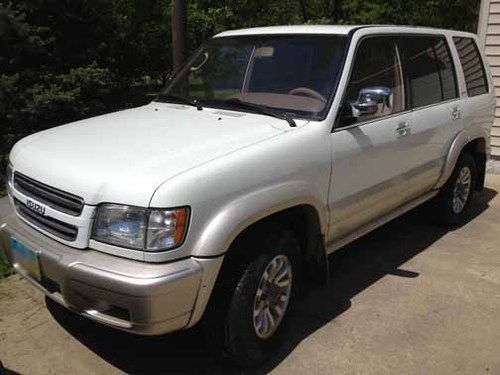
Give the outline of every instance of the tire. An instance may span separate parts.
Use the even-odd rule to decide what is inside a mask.
[[[267,231],[259,231],[259,235],[252,236],[232,250],[236,256],[240,250],[248,252],[253,248],[253,254],[257,248],[257,254],[242,267],[243,272],[236,282],[225,313],[218,315],[224,317],[222,322],[216,325],[218,332],[211,337],[218,337],[222,347],[223,355],[239,366],[244,367],[255,366],[273,355],[281,346],[292,304],[300,277],[299,247],[298,243],[290,231],[269,226]],[[273,325],[269,323],[266,330],[264,319],[270,322],[269,313],[275,322],[274,327],[268,328]],[[279,288],[272,280],[279,280],[283,287]],[[278,269],[276,278],[272,279],[274,269]],[[277,307],[283,313],[279,315],[273,307]],[[268,277],[267,282],[263,281],[266,270]],[[287,278],[290,282],[289,287],[285,286]],[[262,312],[255,316],[253,310]],[[283,301],[285,293],[288,300]],[[269,306],[266,311],[265,304]]]
[[[469,216],[470,208],[475,194],[477,177],[477,167],[474,158],[470,152],[465,152],[459,158],[451,176],[441,190],[435,201],[436,214],[436,218],[439,224],[447,226],[455,227],[464,223]]]

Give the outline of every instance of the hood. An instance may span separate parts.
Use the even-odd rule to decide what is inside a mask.
[[[143,206],[148,206],[154,192],[165,181],[185,171],[242,148],[283,133],[288,126],[285,121],[260,115],[206,108],[201,112],[192,107],[173,104],[153,103],[146,106],[101,116],[50,129],[27,137],[16,144],[11,154],[11,160],[15,170],[48,185],[82,197],[88,205],[106,202]]]

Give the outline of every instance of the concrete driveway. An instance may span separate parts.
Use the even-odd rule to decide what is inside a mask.
[[[390,223],[334,255],[331,260],[333,274],[330,287],[310,287],[298,303],[292,321],[286,347],[264,366],[245,373],[262,373],[272,371],[277,374],[302,373],[337,374],[415,373],[428,374],[500,374],[500,195],[500,176],[489,175],[485,191],[479,196],[470,221],[459,229],[450,232],[427,223],[425,209],[420,209]],[[139,337],[116,331],[85,320],[45,300],[37,291],[15,275],[0,283],[0,358],[6,367],[21,374],[162,373],[243,373],[212,355],[200,332],[195,330],[155,338]]]

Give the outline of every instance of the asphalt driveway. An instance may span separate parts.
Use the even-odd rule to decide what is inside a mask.
[[[274,359],[262,367],[244,373],[259,373],[272,371],[277,374],[302,373],[341,374],[409,373],[436,374],[500,374],[500,195],[500,176],[489,175],[485,191],[480,194],[469,222],[461,228],[450,232],[428,223],[425,209],[420,209],[392,222],[337,253],[331,259],[333,273],[330,287],[310,287],[296,308],[286,346]],[[162,373],[243,373],[211,354],[210,347],[196,330],[153,338],[139,337],[116,331],[85,320],[45,300],[38,292],[16,275],[0,282],[0,358],[6,367],[21,374]]]

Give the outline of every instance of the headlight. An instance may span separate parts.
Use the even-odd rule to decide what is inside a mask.
[[[118,246],[148,251],[162,251],[171,249],[179,246],[184,239],[187,227],[189,212],[189,208],[163,209],[151,209],[111,204],[105,204],[99,206],[93,229],[93,238],[98,241],[107,243]]]
[[[178,209],[169,210],[155,209],[150,211],[147,232],[147,239],[146,250],[151,251],[156,251],[173,248],[179,246],[182,242],[186,233],[188,214],[188,208],[180,208]]]
[[[13,168],[11,164],[9,163],[8,163],[6,171],[6,175],[7,181],[6,180],[7,186],[7,191],[9,194],[13,186],[14,174]]]

